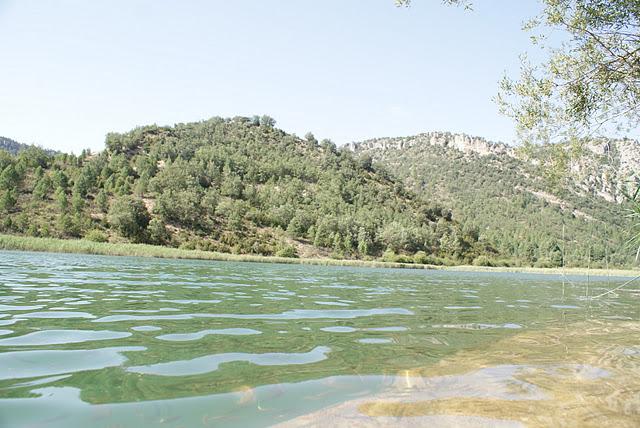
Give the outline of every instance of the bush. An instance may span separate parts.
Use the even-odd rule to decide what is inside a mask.
[[[296,249],[293,245],[283,244],[282,244],[278,246],[276,253],[276,257],[297,258],[298,256]]]
[[[484,255],[480,255],[473,260],[473,265],[476,266],[486,266],[491,267],[495,266],[495,264],[488,256]]]
[[[184,250],[195,250],[196,248],[196,242],[187,240],[187,241],[182,242],[179,246],[179,249]]]
[[[385,262],[395,262],[395,260],[396,254],[391,250],[387,250],[383,253],[382,257],[382,261]]]
[[[413,259],[414,263],[419,264],[430,264],[430,257],[423,251],[418,251],[415,255],[414,253]]]
[[[539,268],[552,268],[557,267],[557,264],[548,259],[544,258],[540,259],[534,263],[534,267]]]
[[[81,232],[80,230],[80,226],[74,219],[74,218],[67,214],[63,214],[58,217],[57,223],[57,227],[62,237],[79,237]]]
[[[153,218],[149,223],[147,227],[147,231],[149,242],[155,245],[164,245],[168,243],[171,238],[170,234],[165,225],[163,221],[158,218]]]
[[[386,262],[395,263],[403,263],[410,264],[414,263],[414,259],[410,256],[398,254],[395,254],[392,250],[388,250],[383,253],[382,261]]]
[[[396,264],[397,263],[401,263],[410,264],[414,263],[414,261],[412,257],[407,255],[397,255],[395,259]]]
[[[103,232],[99,230],[95,229],[88,231],[87,233],[84,237],[84,239],[94,242],[100,242],[98,243],[107,242],[108,240],[108,236]]]
[[[116,199],[109,209],[108,218],[109,223],[122,235],[134,242],[144,242],[146,239],[146,229],[150,221],[150,216],[142,200],[132,196],[125,196]]]

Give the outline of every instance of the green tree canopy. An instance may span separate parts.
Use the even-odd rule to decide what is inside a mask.
[[[115,200],[110,207],[108,215],[108,221],[119,233],[135,242],[143,242],[146,238],[146,229],[150,221],[150,216],[142,200],[133,196],[123,196]]]

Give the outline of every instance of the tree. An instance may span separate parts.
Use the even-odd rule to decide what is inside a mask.
[[[9,212],[15,205],[17,201],[16,190],[14,189],[7,189],[0,192],[0,212]]]
[[[159,194],[157,198],[157,203],[154,211],[161,216],[164,221],[177,223],[186,226],[195,226],[201,224],[203,219],[203,208],[201,204],[202,196],[202,192],[200,188],[193,188],[180,191],[169,190]]]
[[[79,192],[75,186],[72,192],[71,202],[73,209],[76,213],[80,213],[84,209],[85,203],[84,199],[81,195],[80,190]]]
[[[144,242],[146,238],[146,229],[150,221],[150,216],[142,200],[132,196],[123,196],[115,200],[110,207],[108,214],[108,220],[111,226],[117,230],[120,234],[134,242]]]
[[[548,59],[540,64],[531,64],[524,58],[520,80],[503,79],[498,100],[501,111],[514,119],[524,138],[531,141],[539,140],[546,141],[558,138],[594,137],[600,132],[610,133],[615,127],[630,129],[640,124],[640,4],[635,0],[543,0],[544,12],[526,24],[525,28],[535,33],[533,39],[536,44],[549,52]],[[560,48],[551,48],[545,44],[544,34],[556,29],[562,30],[568,39]]]
[[[96,204],[101,212],[106,213],[108,209],[108,197],[106,191],[102,188],[98,193],[96,197]]]
[[[9,164],[0,174],[0,189],[8,189],[13,187],[17,185],[20,177],[16,169],[13,164]]]
[[[595,136],[600,132],[609,132],[616,128],[632,129],[640,124],[640,3],[636,0],[541,0],[542,12],[524,25],[524,30],[532,32],[532,42],[547,53],[547,59],[537,64],[528,61],[526,56],[522,56],[521,77],[516,80],[505,77],[501,82],[500,91],[496,99],[501,112],[514,119],[522,139],[529,142]],[[547,35],[559,31],[567,39],[559,46],[549,45]],[[443,0],[445,4],[471,7],[471,2],[467,0]],[[397,6],[409,6],[412,0],[395,0]]]
[[[149,223],[147,229],[149,242],[156,245],[164,245],[168,243],[171,237],[170,234],[165,225],[159,218],[153,218]]]
[[[66,211],[68,207],[68,201],[66,193],[63,187],[57,187],[55,192],[54,194],[54,198],[61,212],[66,212]]]
[[[260,119],[259,122],[261,126],[273,128],[275,126],[276,122],[273,118],[267,115],[263,115]]]
[[[358,232],[357,239],[358,243],[357,248],[361,256],[365,256],[369,254],[370,240],[369,235],[364,227],[360,227]]]
[[[50,178],[47,174],[43,174],[38,180],[35,185],[32,193],[35,198],[42,200],[46,199],[47,196],[50,191],[52,186],[52,182]]]
[[[541,0],[542,12],[524,25],[524,29],[531,32],[533,43],[547,53],[546,59],[538,63],[532,63],[523,55],[519,80],[503,77],[496,100],[501,112],[514,120],[520,137],[525,143],[569,140],[576,141],[602,136],[617,130],[630,130],[640,126],[640,2],[636,0]],[[548,44],[547,34],[557,33],[559,29],[565,40],[559,47]],[[443,0],[445,4],[471,6],[469,0]],[[394,0],[397,6],[409,6],[412,0]],[[640,227],[640,220],[635,226]]]

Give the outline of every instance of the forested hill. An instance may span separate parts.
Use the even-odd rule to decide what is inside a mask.
[[[0,136],[0,150],[4,150],[14,155],[21,151],[25,150],[32,146],[25,144],[19,143],[16,141],[9,138],[4,137]],[[52,155],[56,153],[54,150],[45,150],[47,154]]]
[[[451,220],[450,212],[433,202],[422,199],[384,171],[374,168],[367,157],[360,158],[326,140],[318,142],[311,134],[302,139],[275,128],[273,119],[266,117],[214,119],[170,127],[146,126],[124,134],[108,134],[104,151],[94,154],[86,152],[79,156],[68,154],[50,155],[33,146],[13,156],[0,150],[0,229],[5,233],[76,238],[116,242],[131,241],[226,252],[289,256],[326,256],[352,258],[384,257],[389,260],[429,262],[471,262],[480,256],[493,253],[490,242],[478,242],[478,231]]]
[[[0,136],[0,149],[8,152],[12,154],[17,154],[21,150],[29,146],[25,145],[17,142],[11,139],[4,137]]]
[[[350,149],[360,156],[367,155],[391,171],[410,188],[425,197],[436,200],[453,209],[453,216],[467,227],[480,229],[480,238],[491,243],[502,257],[538,266],[557,265],[562,261],[562,249],[566,249],[566,264],[606,267],[607,263],[621,264],[632,263],[634,252],[627,244],[631,229],[622,190],[630,175],[640,170],[640,145],[634,140],[607,140],[577,144],[530,146],[516,148],[460,134],[442,133],[429,133],[411,137],[374,139],[350,145]]]

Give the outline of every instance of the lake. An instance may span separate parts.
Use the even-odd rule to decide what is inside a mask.
[[[568,277],[525,274],[449,272],[174,260],[17,252],[0,252],[0,427],[68,427],[349,426],[543,426],[567,424],[577,426],[640,426],[640,288],[636,283],[598,299],[591,298],[625,282],[623,278]]]

